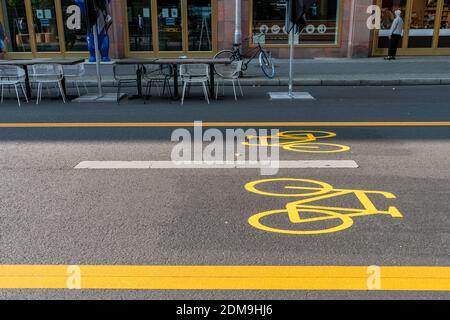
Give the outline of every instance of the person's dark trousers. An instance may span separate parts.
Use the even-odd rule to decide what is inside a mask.
[[[391,57],[395,57],[397,53],[397,49],[399,44],[401,40],[401,35],[393,34],[391,37],[389,45],[389,49],[388,56]]]

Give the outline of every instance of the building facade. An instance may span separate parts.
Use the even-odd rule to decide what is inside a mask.
[[[307,15],[308,24],[303,33],[295,39],[296,57],[366,57],[386,54],[388,42],[387,32],[393,19],[393,11],[397,8],[402,9],[405,22],[404,35],[399,55],[450,55],[450,0],[315,0]],[[178,56],[209,57],[219,50],[232,47],[234,36],[235,0],[111,0],[113,23],[109,31],[110,39],[110,54],[111,58],[166,56]],[[61,57],[87,57],[86,28],[84,18],[79,29],[72,30],[67,27],[67,21],[73,12],[73,0],[1,0],[0,20],[8,40],[6,58]],[[258,42],[269,48],[274,57],[288,57],[288,39],[285,29],[285,0],[242,0],[242,28],[244,49],[252,48]],[[380,30],[369,30],[366,23],[369,16],[367,7],[375,4],[381,8]]]

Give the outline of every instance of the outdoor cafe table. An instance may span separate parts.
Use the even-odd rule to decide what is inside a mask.
[[[50,58],[40,58],[36,59],[24,59],[4,60],[0,60],[0,65],[5,65],[18,66],[22,68],[25,72],[25,86],[26,92],[28,97],[31,97],[31,88],[28,70],[28,66],[39,64],[52,64],[69,65],[73,65],[81,63],[85,61],[85,59],[79,58],[56,59]],[[63,76],[62,82],[63,90],[66,95],[65,79]]]
[[[215,94],[214,78],[215,74],[214,67],[215,64],[229,64],[232,62],[228,59],[198,58],[159,58],[157,59],[124,59],[116,61],[117,64],[128,64],[143,65],[148,64],[171,65],[173,68],[173,74],[174,96],[175,99],[179,99],[178,76],[178,65],[185,64],[209,64],[209,87],[210,95],[212,98]],[[138,87],[138,96],[142,97],[142,70],[139,66],[136,70],[137,81]]]

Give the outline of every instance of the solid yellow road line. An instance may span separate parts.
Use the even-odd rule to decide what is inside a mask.
[[[437,121],[433,122],[203,122],[202,127],[387,127],[392,126],[403,127],[426,126],[450,126],[450,121]],[[91,127],[193,127],[195,122],[93,122],[71,123],[67,123],[0,123],[0,128],[68,128]]]
[[[106,289],[179,290],[364,290],[375,289],[368,286],[369,279],[372,274],[366,266],[89,266],[85,265],[74,268],[79,271],[79,283],[81,289]],[[68,289],[69,284],[73,284],[74,266],[56,265],[0,265],[0,288]],[[418,291],[450,291],[450,267],[435,267],[389,266],[380,268],[380,286],[375,290]]]

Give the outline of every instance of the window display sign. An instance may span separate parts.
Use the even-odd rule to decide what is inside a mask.
[[[306,15],[307,25],[299,37],[295,40],[295,44],[328,44],[332,45],[336,44],[337,38],[340,0],[313,0],[312,4]],[[285,15],[287,0],[278,1],[272,0],[253,0],[253,34],[263,33],[265,37],[265,45],[288,45],[288,36],[285,26]]]

